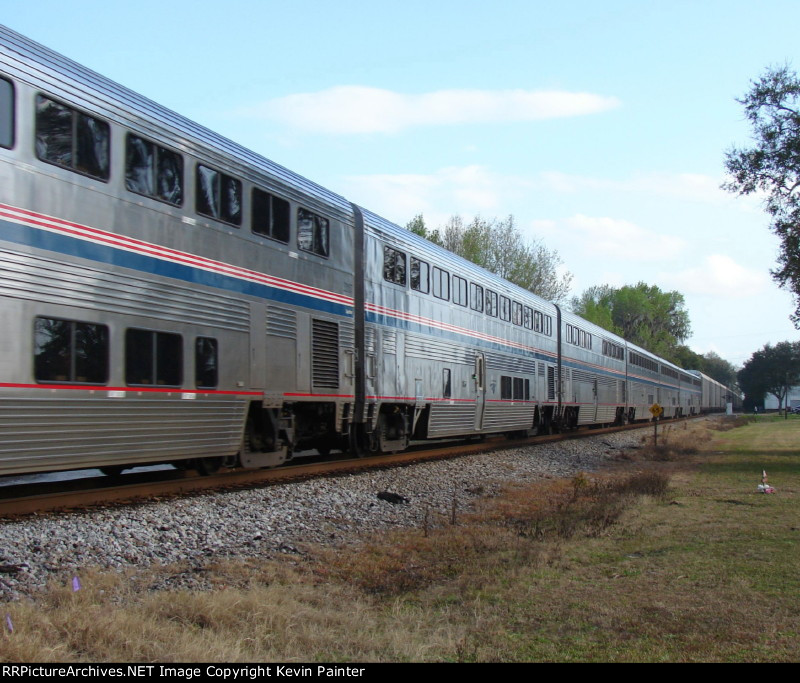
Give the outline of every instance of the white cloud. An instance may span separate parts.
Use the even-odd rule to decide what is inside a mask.
[[[360,86],[336,86],[319,92],[293,94],[240,110],[239,115],[274,120],[291,127],[307,131],[337,134],[396,132],[410,127],[478,123],[502,123],[539,120],[591,114],[609,110],[620,105],[618,98],[582,92],[513,90],[444,90],[420,94],[404,94],[382,89]]]
[[[594,257],[612,262],[625,261],[663,261],[675,258],[686,246],[685,241],[674,236],[661,234],[649,231],[629,221],[607,217],[592,217],[581,214],[577,214],[559,223],[559,231],[569,233],[569,241],[580,245],[586,253],[591,253]]]
[[[463,167],[447,167],[430,174],[411,174],[350,176],[343,181],[343,192],[357,202],[362,202],[372,210],[393,220],[402,221],[422,212],[428,224],[434,226],[444,222],[453,214],[471,215],[480,214],[493,216],[504,211],[504,200],[515,181],[491,172],[483,166],[472,165]],[[449,213],[442,213],[443,207],[449,207]]]
[[[728,203],[734,200],[734,196],[719,187],[723,179],[701,174],[685,173],[668,173],[656,172],[635,174],[628,178],[620,180],[573,175],[557,172],[544,172],[539,175],[540,183],[554,191],[572,194],[589,190],[625,193],[633,192],[648,195],[663,196],[675,199],[713,203]]]
[[[679,272],[663,275],[663,280],[682,292],[721,297],[734,298],[763,295],[768,291],[771,281],[767,273],[740,265],[727,255],[721,254],[712,254],[706,257],[702,266],[686,269]]]

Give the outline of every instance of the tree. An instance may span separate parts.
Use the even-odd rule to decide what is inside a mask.
[[[772,393],[778,398],[779,407],[783,404],[788,388],[800,384],[800,342],[780,342],[773,347],[769,343],[758,351],[754,352],[738,374],[739,385],[746,394],[746,403],[757,403],[762,401],[766,393]]]
[[[570,288],[572,275],[568,273],[559,274],[558,270],[562,262],[556,251],[547,249],[539,240],[526,241],[516,224],[512,215],[501,221],[476,217],[467,225],[460,216],[453,216],[441,229],[429,230],[425,224],[422,215],[417,215],[406,227],[417,234],[525,289],[549,300],[559,302],[565,300]]]
[[[744,106],[746,116],[752,125],[754,146],[742,149],[733,148],[726,153],[726,168],[732,178],[723,185],[724,189],[743,195],[759,192],[766,194],[765,207],[771,218],[771,228],[781,240],[778,267],[771,272],[775,281],[794,294],[796,309],[791,318],[796,327],[800,328],[800,80],[794,72],[786,66],[767,70],[759,80],[752,82],[752,88],[743,99],[737,101]]]
[[[627,285],[617,289],[606,285],[589,288],[581,296],[572,298],[571,309],[578,315],[654,353],[670,360],[676,356],[678,345],[688,337],[691,331],[690,322],[683,295],[676,291],[664,292],[654,285],[639,282],[636,286]]]
[[[702,366],[692,368],[698,369],[727,387],[731,388],[737,385],[737,370],[732,364],[724,359],[712,350],[702,356]]]

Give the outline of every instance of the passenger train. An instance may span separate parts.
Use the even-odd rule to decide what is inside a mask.
[[[273,467],[304,451],[346,449],[361,453],[400,451],[415,439],[553,430],[650,418],[651,404],[662,404],[667,418],[723,408],[730,392],[709,378],[684,370],[448,252],[329,191],[6,28],[0,31],[0,474],[98,467],[109,473],[142,463],[169,462],[207,472],[223,465]]]

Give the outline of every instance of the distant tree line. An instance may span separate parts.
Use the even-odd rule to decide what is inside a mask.
[[[665,292],[656,286],[640,282],[635,285],[628,285],[618,288],[605,285],[591,287],[570,301],[573,312],[605,329],[686,369],[698,370],[729,387],[735,386],[737,381],[736,368],[713,351],[702,355],[694,352],[683,343],[691,333],[691,324],[683,295],[676,291]]]
[[[426,225],[423,217],[420,213],[406,225],[407,229],[452,252],[545,299],[557,302],[565,301],[570,289],[572,276],[569,272],[558,272],[563,263],[556,251],[547,249],[540,240],[526,239],[518,228],[512,214],[502,220],[484,218],[477,216],[467,223],[461,216],[455,215],[442,227],[430,230]]]
[[[695,353],[682,343],[691,333],[691,326],[683,295],[676,291],[665,292],[656,286],[641,282],[619,288],[603,285],[591,287],[569,302],[573,312],[603,328],[684,368],[699,370],[729,387],[736,386],[736,368],[713,352],[702,355]],[[547,249],[539,240],[525,240],[512,215],[502,220],[475,217],[469,223],[456,214],[443,226],[433,229],[428,228],[421,213],[405,226],[409,230],[450,251],[547,300],[565,304],[573,278],[569,272],[561,272],[562,261],[556,251]]]

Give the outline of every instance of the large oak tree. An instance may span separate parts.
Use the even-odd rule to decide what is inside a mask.
[[[738,102],[744,106],[745,115],[752,125],[753,146],[743,148],[733,148],[726,153],[726,166],[731,179],[723,185],[725,189],[743,195],[762,193],[766,196],[765,207],[771,218],[771,228],[780,239],[781,245],[777,267],[771,272],[776,281],[794,294],[796,306],[792,319],[796,327],[800,327],[800,80],[792,70],[785,66],[767,70],[761,78],[753,82],[750,91]]]
[[[640,282],[635,285],[628,285],[617,288],[606,285],[591,287],[580,296],[572,298],[571,307],[576,314],[658,355],[671,360],[675,357],[677,348],[691,333],[690,322],[683,295],[676,291],[665,292],[656,286]]]
[[[572,277],[570,273],[560,272],[561,260],[556,251],[548,249],[539,241],[526,239],[518,228],[512,215],[503,220],[488,220],[477,216],[468,224],[459,216],[454,216],[440,229],[428,230],[422,215],[417,215],[406,227],[413,232],[490,271],[507,280],[548,300],[559,302],[564,300],[569,292]]]

